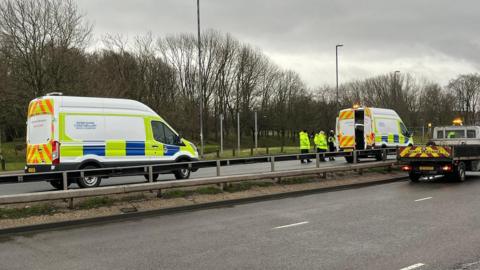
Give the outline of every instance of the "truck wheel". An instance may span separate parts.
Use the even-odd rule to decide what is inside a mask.
[[[188,169],[179,169],[181,170],[177,170],[173,172],[175,176],[175,178],[179,180],[184,179],[188,179],[190,176],[190,170]]]
[[[409,173],[409,177],[412,183],[413,182],[419,182],[419,180],[421,177],[421,175],[416,173],[411,172]]]
[[[88,177],[78,178],[77,180],[77,184],[82,188],[90,188],[97,187],[100,185],[101,181],[101,177],[95,176],[86,176]],[[92,165],[88,165],[82,168],[83,169],[95,169],[99,167]]]
[[[50,181],[50,185],[54,187],[55,189],[59,190],[63,190],[63,181],[61,180],[53,180],[55,181]],[[67,186],[68,187],[71,183],[72,182],[68,181]]]
[[[466,177],[466,167],[464,162],[460,162],[457,167],[456,170],[455,175],[456,173],[456,179],[461,182],[465,181]]]
[[[153,177],[153,181],[157,181],[157,180],[159,176],[159,174],[157,173],[155,173],[151,176]],[[147,181],[149,181],[149,175],[147,174],[145,175],[144,176]]]

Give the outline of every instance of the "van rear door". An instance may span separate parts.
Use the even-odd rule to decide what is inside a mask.
[[[338,119],[338,134],[337,132],[338,140],[338,144],[340,149],[353,149],[355,146],[355,114],[353,109],[347,109],[340,111]]]
[[[47,99],[38,99],[30,102],[28,113],[26,143],[27,141],[26,162],[27,165],[48,165],[52,164],[52,143],[54,139],[53,126],[53,100]]]

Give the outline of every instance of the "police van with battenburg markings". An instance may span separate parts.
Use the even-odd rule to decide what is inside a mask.
[[[25,171],[29,173],[55,171],[154,164],[169,162],[181,162],[198,160],[198,152],[194,144],[179,136],[175,130],[154,111],[147,106],[137,101],[124,99],[63,96],[59,93],[53,93],[31,101],[28,108],[26,165]],[[98,177],[85,177],[76,180],[78,185],[83,188],[99,186],[101,179]],[[177,179],[185,179],[190,177],[190,170],[185,169],[168,172],[173,173]],[[56,188],[62,188],[62,181],[52,181],[51,184]],[[159,174],[155,174],[153,178],[157,178]]]
[[[413,136],[407,129],[399,115],[394,110],[381,108],[365,107],[361,107],[358,105],[354,105],[353,108],[342,109],[339,113],[336,123],[337,144],[341,151],[363,150],[381,148],[403,146],[414,145]],[[378,152],[374,157],[378,160],[382,160],[384,157],[382,152]],[[346,156],[347,163],[353,162],[353,156]],[[362,157],[361,152],[358,157]]]

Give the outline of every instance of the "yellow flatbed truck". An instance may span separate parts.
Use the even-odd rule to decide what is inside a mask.
[[[453,180],[464,181],[466,177],[466,171],[480,171],[480,126],[467,126],[458,125],[454,126],[434,127],[431,141],[425,145],[420,146],[416,145],[412,146],[400,147],[397,152],[397,159],[401,166],[402,170],[408,172],[411,181],[416,182],[425,177],[442,175]]]

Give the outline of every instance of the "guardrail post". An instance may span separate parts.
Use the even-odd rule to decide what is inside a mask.
[[[0,155],[0,159],[1,165],[2,170],[5,171],[6,169],[6,165],[5,160],[3,156],[4,155]]]
[[[250,156],[253,156],[254,152],[253,154],[253,147],[251,147],[250,150]]]
[[[232,148],[232,156],[235,157],[235,148]]]
[[[216,157],[219,158],[220,156],[220,150],[217,149],[216,152]]]
[[[354,150],[352,154],[353,154],[353,164],[356,164],[357,162],[357,150]]]
[[[66,171],[62,172],[63,188],[63,190],[67,190],[68,188],[68,176]]]
[[[216,163],[216,175],[219,176],[220,176],[221,172],[220,168],[221,166],[220,160],[217,160]]]
[[[271,167],[271,172],[274,172],[275,170],[275,157],[273,156],[270,157]]]
[[[268,156],[269,152],[269,148],[270,147],[266,146],[266,153]]]
[[[316,167],[319,168],[320,166],[320,160],[319,153],[316,153]]]
[[[153,182],[153,168],[152,166],[148,166],[148,180],[150,183]]]
[[[386,149],[382,149],[382,161],[385,161],[387,158],[387,150]]]

